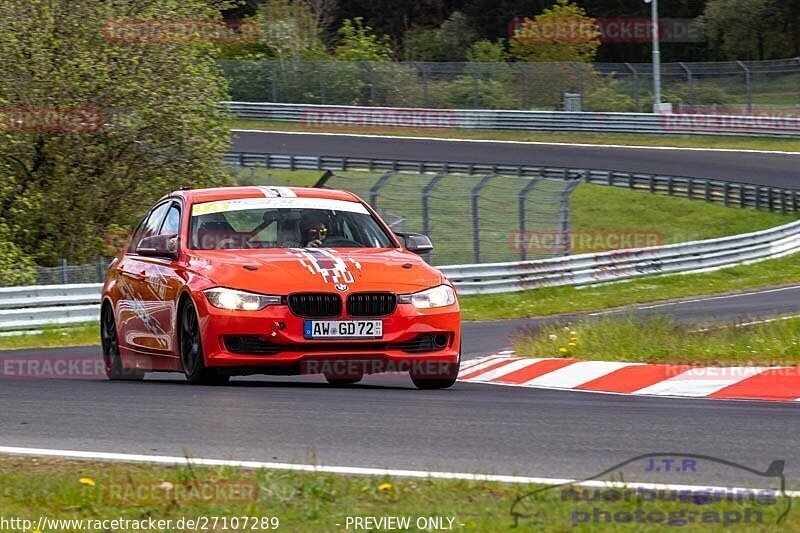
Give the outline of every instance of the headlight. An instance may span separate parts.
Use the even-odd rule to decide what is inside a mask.
[[[455,291],[449,286],[445,285],[441,285],[436,287],[412,294],[408,295],[403,295],[399,297],[399,303],[412,303],[416,308],[425,309],[443,307],[451,305],[455,303],[456,299]]]
[[[266,295],[224,288],[212,288],[203,292],[211,305],[219,309],[249,311],[258,311],[270,305],[279,305],[281,302],[281,296]]]

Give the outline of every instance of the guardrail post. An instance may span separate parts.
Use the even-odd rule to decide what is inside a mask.
[[[649,191],[651,194],[655,194],[655,175],[651,174],[650,174],[648,178],[649,180]]]
[[[530,192],[542,178],[540,177],[532,177],[518,195],[519,226],[520,238],[520,258],[523,262],[527,259],[526,214],[526,203],[527,197]]]
[[[745,208],[746,206],[746,193],[747,187],[743,185],[738,185],[740,196],[739,207],[741,208]]]
[[[707,203],[711,201],[710,194],[710,185],[709,180],[704,180],[704,199]]]
[[[726,181],[723,185],[723,205],[727,207],[728,205],[729,207],[729,202],[730,184]]]
[[[742,61],[738,60],[737,63],[742,70],[744,71],[745,77],[746,101],[747,103],[748,114],[752,114],[753,109],[752,94],[752,77],[750,68]]]
[[[479,207],[479,203],[480,193],[483,188],[496,174],[488,174],[482,178],[480,182],[472,189],[472,208],[473,230],[473,236],[474,258],[475,263],[480,263],[480,230]]]
[[[632,74],[633,80],[633,94],[636,112],[640,112],[639,95],[639,76],[638,72],[631,64],[626,62],[625,65]]]
[[[754,208],[759,209],[761,206],[761,193],[762,189],[761,186],[755,186],[754,188],[755,196]]]
[[[429,108],[430,106],[429,98],[428,81],[428,77],[427,72],[424,67],[418,62],[414,62],[415,67],[418,69],[421,75],[423,84],[423,91],[424,107]]]
[[[767,189],[768,195],[768,201],[769,211],[772,212],[774,211],[774,195],[773,197],[774,189],[771,187]]]
[[[787,214],[786,199],[784,190],[780,190],[780,196],[781,212],[783,215]]]
[[[379,191],[385,184],[395,173],[394,171],[388,171],[380,177],[378,181],[371,187],[370,192],[370,205],[374,208],[372,209],[377,209],[377,205],[378,195]]]

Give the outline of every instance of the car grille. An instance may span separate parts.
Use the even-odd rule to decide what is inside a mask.
[[[389,293],[359,293],[350,295],[347,301],[347,312],[350,317],[377,317],[390,315],[395,311],[397,304],[397,299],[396,295]]]
[[[291,311],[296,315],[309,318],[328,318],[340,316],[342,311],[342,301],[338,294],[318,293],[302,293],[289,295],[288,300],[288,304]]]
[[[370,341],[366,342],[331,341],[326,343],[314,342],[298,344],[277,344],[256,335],[230,336],[225,337],[225,346],[229,352],[237,354],[272,355],[282,352],[304,352],[308,353],[337,351],[344,354],[377,353],[393,350],[417,354],[435,352],[446,348],[451,343],[452,333],[438,333],[436,334],[422,334],[410,340],[397,343],[390,343]]]

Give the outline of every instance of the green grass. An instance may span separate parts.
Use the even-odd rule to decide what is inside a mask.
[[[797,366],[800,362],[800,319],[781,319],[767,323],[717,326],[698,323],[680,324],[665,316],[642,319],[624,316],[581,320],[574,324],[546,326],[526,333],[516,341],[517,354],[534,357],[564,357],[589,360],[722,366]]]
[[[645,192],[590,184],[581,184],[573,193],[570,199],[571,226],[574,231],[588,230],[641,231],[658,233],[665,244],[720,237],[760,230],[791,222],[798,217],[748,209],[733,208],[701,201],[657,195]]]
[[[672,502],[645,503],[634,495],[613,503],[590,503],[571,499],[557,488],[529,495],[543,486],[443,480],[348,476],[268,470],[246,470],[226,468],[181,468],[113,463],[96,463],[10,457],[0,459],[0,506],[6,519],[16,517],[37,521],[40,515],[58,519],[173,519],[173,526],[160,531],[179,531],[174,525],[179,518],[228,517],[228,531],[244,531],[244,527],[233,527],[232,517],[278,517],[278,531],[332,531],[355,530],[352,524],[347,528],[347,517],[372,517],[393,516],[410,517],[413,523],[420,517],[453,517],[453,531],[512,531],[511,507],[516,499],[524,497],[514,510],[527,516],[519,523],[523,530],[567,531],[572,528],[573,513],[590,511],[596,507],[610,512],[646,510],[681,514],[685,520],[689,512],[760,512],[761,529],[774,528],[778,518],[787,508],[787,500],[781,497],[767,504],[719,502],[704,504]],[[150,488],[165,484],[181,489],[181,494],[198,487],[238,487],[245,496],[234,497],[225,502],[192,497],[150,498]],[[782,526],[787,532],[800,527],[795,513],[790,512]],[[596,524],[591,527],[609,531],[619,531],[630,526]],[[694,522],[690,530],[722,530],[719,525],[702,527]],[[611,495],[612,491],[602,489],[588,494]],[[636,530],[656,530],[638,523]],[[209,531],[224,531],[219,521],[217,527]],[[136,490],[148,497],[136,497]],[[753,524],[759,516],[751,514]],[[134,495],[125,499],[119,495]]]
[[[465,320],[493,320],[532,317],[597,310],[663,300],[720,293],[800,282],[800,256],[796,255],[754,264],[732,267],[708,273],[650,277],[633,281],[580,288],[568,287],[550,287],[509,294],[465,296],[461,298],[462,315]]]
[[[654,135],[571,132],[545,132],[456,129],[376,128],[307,127],[303,124],[272,121],[231,119],[225,123],[232,129],[252,129],[284,131],[351,133],[398,136],[414,136],[461,139],[495,140],[591,144],[604,145],[659,146],[762,150],[775,151],[800,151],[800,139],[763,136],[741,137],[705,135]]]
[[[0,336],[0,350],[10,350],[36,348],[48,348],[95,345],[100,343],[99,322],[67,327],[50,326],[43,328],[39,332],[25,333],[17,335]]]

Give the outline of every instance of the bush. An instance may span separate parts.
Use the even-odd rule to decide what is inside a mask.
[[[34,265],[32,259],[23,252],[17,245],[10,241],[10,232],[5,225],[0,224],[0,286],[7,286],[30,285],[35,284],[36,280]]]
[[[612,80],[608,83],[595,89],[584,96],[583,101],[585,111],[608,112],[635,112],[635,100],[630,96],[619,92],[618,84],[616,80]]]

